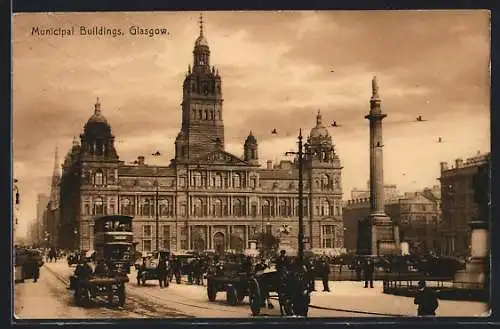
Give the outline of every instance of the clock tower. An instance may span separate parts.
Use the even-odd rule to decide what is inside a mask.
[[[182,119],[182,123],[181,130],[176,139],[176,162],[183,162],[191,160],[195,160],[201,156],[218,149],[224,150],[224,131],[222,107],[221,77],[215,67],[210,66],[210,51],[207,40],[204,34],[203,18],[200,14],[200,33],[195,42],[193,53],[193,66],[190,65],[183,84]]]

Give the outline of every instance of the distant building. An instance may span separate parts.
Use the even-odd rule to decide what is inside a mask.
[[[58,151],[56,147],[55,155],[53,172],[51,182],[50,198],[46,206],[44,217],[44,243],[47,247],[51,246],[55,247],[59,245],[58,241],[59,227],[59,194],[60,174],[60,170],[58,158]]]
[[[385,208],[385,212],[393,221],[399,225],[400,242],[408,242],[411,253],[428,252],[432,251],[437,252],[439,248],[439,235],[437,229],[440,216],[439,201],[438,196],[431,192],[437,188],[433,187],[423,191],[406,193],[404,195],[392,194],[390,200],[386,201]],[[357,247],[358,223],[360,219],[368,217],[370,210],[370,199],[367,197],[362,199],[348,200],[344,205],[343,209],[344,229],[345,227],[344,236],[345,246],[348,251],[355,251]],[[391,190],[397,190],[395,186],[391,186]]]
[[[469,255],[470,247],[470,233],[469,222],[477,218],[478,212],[478,206],[474,199],[474,177],[478,172],[480,166],[486,164],[490,161],[490,153],[484,154],[479,154],[464,161],[461,159],[456,159],[454,165],[450,166],[445,162],[441,162],[441,175],[439,179],[441,183],[441,188],[442,202],[441,206],[443,219],[439,227],[441,238],[441,251],[443,255],[456,256],[465,256]]]
[[[61,247],[88,249],[92,248],[93,224],[95,218],[105,214],[120,214],[133,216],[133,226],[136,250],[149,251],[159,248],[174,250],[198,249],[199,250],[246,249],[260,231],[280,236],[282,241],[289,240],[291,247],[297,248],[298,220],[298,161],[282,161],[274,166],[270,160],[265,167],[260,167],[257,140],[251,132],[242,145],[244,156],[240,158],[224,150],[225,134],[221,75],[210,63],[210,50],[202,29],[195,43],[193,54],[193,66],[188,68],[183,85],[182,117],[180,131],[175,140],[175,156],[169,166],[153,166],[146,163],[144,156],[139,156],[133,165],[120,160],[115,145],[110,124],[102,114],[100,101],[96,102],[93,115],[88,120],[79,141],[75,140],[64,162],[60,186],[60,215],[59,238]],[[306,248],[343,248],[341,168],[340,160],[335,151],[333,142],[319,112],[315,124],[305,142],[306,153],[304,167],[304,219]],[[282,230],[283,226],[291,229],[288,234]]]
[[[397,200],[401,197],[401,194],[397,188],[397,186],[393,184],[387,184],[385,185],[384,186],[384,190],[385,202],[391,202]],[[365,189],[361,189],[353,188],[351,191],[351,200],[358,200],[368,198],[370,198],[370,183],[368,180],[367,184],[367,188]]]

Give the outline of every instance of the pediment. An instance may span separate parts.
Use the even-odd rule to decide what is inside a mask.
[[[236,156],[224,151],[215,151],[208,154],[200,160],[203,162],[212,164],[233,165],[237,165],[244,166],[249,164],[237,157]]]

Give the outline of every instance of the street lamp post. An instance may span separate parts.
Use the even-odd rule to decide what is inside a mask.
[[[299,181],[298,188],[299,200],[298,219],[299,223],[298,238],[298,255],[300,260],[303,261],[304,257],[304,239],[303,216],[303,159],[304,153],[303,151],[302,132],[300,128],[298,139],[298,152],[286,152],[286,155],[298,155],[299,175]]]
[[[156,238],[156,250],[158,251],[160,250],[159,245],[159,183],[157,179],[156,179],[155,183],[156,187],[155,202],[155,213],[156,235],[155,240]]]

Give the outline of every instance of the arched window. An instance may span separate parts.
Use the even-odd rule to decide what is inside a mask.
[[[104,202],[102,198],[101,197],[97,197],[94,201],[94,214],[97,215],[104,215]]]
[[[214,111],[212,110],[210,110],[210,120],[213,120],[214,118]]]
[[[164,217],[168,217],[171,216],[171,208],[169,200],[165,199],[161,200],[160,201],[159,206],[160,216]]]
[[[154,200],[146,199],[144,199],[141,205],[141,215],[144,216],[153,216],[154,214]]]
[[[222,201],[219,199],[215,199],[213,203],[213,216],[216,217],[222,217]]]
[[[201,199],[195,199],[193,203],[193,215],[196,217],[202,217],[203,215],[203,210],[202,212],[203,204],[203,203]]]
[[[237,173],[233,175],[233,187],[236,188],[240,188],[241,186],[241,178],[240,174]]]
[[[124,215],[134,215],[134,209],[133,204],[129,198],[124,198],[121,202],[121,213]]]
[[[236,198],[233,202],[233,216],[237,217],[241,217],[245,215],[244,206],[243,202],[241,200],[237,199]]]
[[[315,182],[316,188],[319,189],[321,188],[321,184],[320,180],[316,179]]]
[[[200,187],[201,185],[201,181],[202,181],[201,177],[201,173],[199,172],[193,172],[191,176],[191,186]]]
[[[286,200],[280,200],[279,209],[279,215],[282,216],[288,216],[288,208]]]
[[[262,215],[265,217],[270,217],[271,215],[271,205],[269,200],[265,200],[263,201],[262,210]]]
[[[201,110],[199,110],[198,120],[199,118],[201,120],[203,116],[203,111]]]
[[[329,188],[330,182],[330,177],[326,174],[322,176],[322,189],[326,189]]]
[[[208,120],[209,116],[208,115],[208,110],[205,110],[204,113],[204,120]]]
[[[103,171],[99,169],[98,169],[95,174],[94,177],[94,184],[97,185],[103,185]]]
[[[322,203],[322,207],[321,214],[323,216],[329,216],[330,214],[330,202],[327,200],[326,200]]]
[[[219,188],[223,187],[222,186],[222,177],[220,173],[216,173],[213,179],[213,183],[214,187]]]

